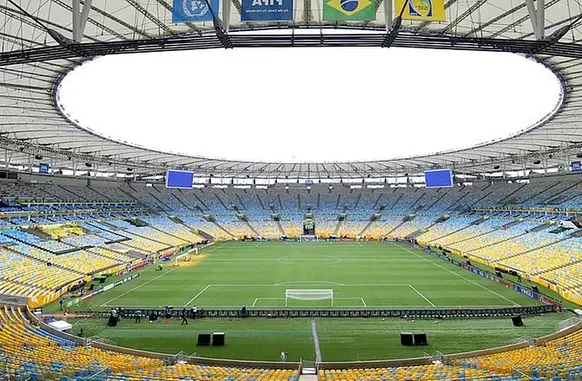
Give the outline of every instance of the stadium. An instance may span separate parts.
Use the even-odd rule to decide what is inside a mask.
[[[0,4],[0,150],[0,377],[6,380],[219,380],[223,381],[582,380],[582,14],[579,0],[319,0],[8,0]]]

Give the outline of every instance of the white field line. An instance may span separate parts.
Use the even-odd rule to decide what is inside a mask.
[[[413,286],[414,285],[409,284],[410,288],[411,288],[420,296],[432,306],[434,307],[436,305],[432,302],[419,291]]]
[[[262,243],[263,242],[259,242],[256,246],[257,247],[259,247]]]
[[[507,305],[465,305],[461,306],[441,305],[437,305],[436,308],[444,308],[454,310],[473,308],[487,309],[488,308],[507,308]],[[424,310],[433,308],[427,305],[417,306],[375,305],[367,305],[366,307],[373,309],[405,309],[409,310],[414,309],[419,309]],[[237,305],[198,305],[198,309],[240,309],[241,304]],[[156,305],[125,305],[124,303],[123,308],[159,308],[162,306]],[[361,309],[361,306],[345,306],[339,307],[317,307],[320,308],[330,308],[355,309],[353,310]],[[263,305],[254,307],[264,309],[283,308],[280,306],[261,306]],[[302,305],[292,306],[291,309],[307,308],[311,308],[314,306]],[[284,300],[284,298],[268,298],[258,298],[257,304],[261,300]],[[357,300],[361,301],[362,298],[335,298],[335,300]]]
[[[226,242],[224,242],[222,243],[217,245],[211,248],[210,250],[206,251],[206,253],[212,252],[215,251],[225,245],[226,245]]]
[[[210,287],[211,287],[211,284],[209,284],[197,294],[184,305],[187,306],[196,299]]]
[[[110,303],[134,291],[146,285],[151,283],[160,278],[178,269],[180,267],[175,267],[175,268],[165,271],[160,275],[148,281],[129,290],[106,302],[101,305],[101,307],[105,307]]]
[[[367,283],[345,284],[337,282],[323,281],[296,281],[292,282],[284,282],[273,284],[209,284],[213,287],[261,287],[284,286],[289,286],[306,284],[311,284],[334,285],[340,287],[348,287],[352,286],[357,287],[392,287],[390,286],[399,287],[409,287],[409,284],[397,284],[375,283]]]
[[[363,247],[363,245],[358,241],[357,244],[362,247]]]
[[[275,286],[283,286],[292,285],[311,284],[328,284],[340,286],[345,286],[345,284],[331,281],[312,281],[306,280],[308,281],[295,281],[283,282],[275,284],[272,285]]]
[[[422,259],[438,267],[445,270],[450,273],[455,275],[483,289],[488,291],[493,294],[503,299],[512,303],[516,306],[521,306],[521,305],[510,299],[484,286],[466,277],[451,270],[420,255],[411,250],[407,246],[403,246],[405,250]]]
[[[253,308],[256,304],[258,300],[258,298],[255,298],[254,302],[253,302],[252,306]]]
[[[362,302],[364,307],[368,307],[368,306],[365,301],[364,298],[360,298],[360,299]]]
[[[367,305],[368,308],[373,309],[405,309],[409,310],[416,309],[423,310],[430,309],[433,307],[427,305],[419,306],[399,306],[391,305],[385,306],[371,305]],[[437,305],[436,308],[445,308],[453,310],[458,310],[466,308],[479,308],[483,309],[492,308],[507,308],[507,305],[491,305],[469,306],[445,306]],[[199,309],[241,309],[241,304],[237,305],[197,305]],[[150,308],[155,309],[161,307],[158,305],[124,305],[123,308]],[[333,307],[318,307],[316,308],[335,309],[351,309],[355,310],[363,308],[360,306],[342,306],[340,307],[337,306]],[[254,306],[263,309],[285,309],[281,305],[275,306],[261,306]],[[311,308],[314,306],[300,305],[295,306],[286,308],[290,309]],[[259,298],[259,302],[262,299],[271,299],[269,298]],[[284,300],[284,298],[270,298],[273,299],[279,299]],[[360,298],[351,298],[354,299],[360,300]]]

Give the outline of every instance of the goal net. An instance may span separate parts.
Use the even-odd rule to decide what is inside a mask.
[[[287,289],[285,295],[285,307],[287,307],[289,299],[301,300],[306,301],[316,301],[330,299],[331,301],[331,306],[333,306],[334,296],[333,289]]]
[[[186,253],[175,256],[175,266],[179,266],[179,262],[190,261],[191,257],[191,256],[200,254],[199,253],[198,248],[195,248],[191,249]]]

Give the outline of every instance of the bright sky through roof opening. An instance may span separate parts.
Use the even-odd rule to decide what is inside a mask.
[[[377,160],[433,153],[439,151],[463,148],[508,136],[532,125],[554,109],[559,98],[560,83],[552,72],[534,61],[512,54],[411,49],[321,48],[287,48],[283,49],[244,49],[195,51],[105,56],[84,64],[64,77],[59,94],[59,103],[69,117],[80,125],[104,136],[162,151],[214,158],[260,161],[300,162]]]

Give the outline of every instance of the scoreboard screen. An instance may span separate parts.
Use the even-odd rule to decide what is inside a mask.
[[[174,188],[191,189],[193,186],[194,178],[194,174],[193,172],[174,170],[168,170],[166,176],[166,188]]]
[[[451,169],[445,169],[441,170],[425,171],[425,183],[427,188],[453,187],[453,175]]]

